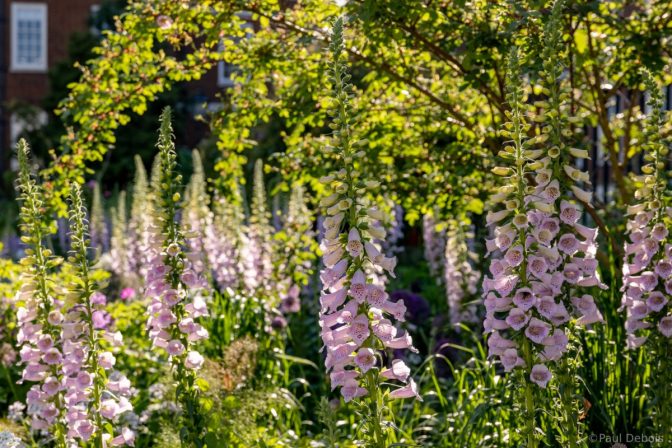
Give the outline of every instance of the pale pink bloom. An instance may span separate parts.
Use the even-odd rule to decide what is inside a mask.
[[[56,310],[54,310],[49,313],[47,317],[47,321],[52,325],[56,326],[62,323],[63,319],[63,315],[60,311]]]
[[[77,374],[76,381],[79,388],[85,388],[91,386],[93,382],[93,378],[92,374],[86,371],[81,371]]]
[[[104,352],[99,355],[98,360],[100,366],[105,369],[109,369],[113,367],[115,365],[116,361],[116,360],[113,354],[109,352]]]
[[[656,275],[652,272],[649,271],[641,273],[637,282],[640,287],[646,291],[653,291],[658,283],[658,279]]]
[[[544,340],[550,332],[551,328],[549,324],[538,319],[534,317],[532,317],[525,331],[525,334],[529,339],[538,344],[542,344]]]
[[[171,307],[175,305],[181,301],[181,298],[177,290],[173,289],[168,289],[163,292],[163,297],[162,295],[163,303],[168,306]]]
[[[398,359],[394,359],[390,368],[382,371],[380,375],[387,379],[394,379],[403,382],[407,380],[410,374],[410,369],[402,360]]]
[[[488,341],[488,348],[490,356],[497,355],[502,356],[505,350],[511,348],[516,348],[516,343],[509,339],[504,338],[496,331],[489,336]]]
[[[558,241],[558,246],[559,250],[569,255],[573,255],[578,249],[579,243],[575,236],[570,233],[561,235]]]
[[[182,354],[184,352],[185,348],[183,344],[178,340],[172,340],[168,343],[167,347],[167,351],[170,356],[178,356]]]
[[[196,351],[190,351],[187,355],[185,362],[185,366],[190,369],[200,369],[204,362],[204,359],[202,355]]]
[[[648,322],[635,319],[626,319],[625,326],[626,332],[631,333],[635,332],[638,330],[649,328],[651,327],[651,323]]]
[[[330,373],[331,387],[332,391],[337,387],[345,385],[347,382],[355,380],[359,377],[359,373],[355,370],[335,370]]]
[[[390,398],[416,398],[421,401],[422,400],[418,393],[417,386],[413,379],[409,377],[407,385],[401,388],[397,389],[389,393]]]
[[[566,263],[563,270],[563,275],[565,280],[571,284],[576,284],[581,277],[582,273],[578,266],[573,263]]]
[[[53,347],[53,340],[51,336],[49,335],[42,335],[38,340],[36,345],[39,350],[43,352],[45,352]],[[28,346],[24,345],[25,348],[29,348]]]
[[[536,184],[541,187],[542,187],[549,183],[551,179],[552,172],[550,170],[546,169],[536,170],[535,180]]]
[[[170,28],[173,24],[173,19],[165,15],[159,15],[156,20],[157,26],[161,29],[165,30]]]
[[[495,259],[490,262],[489,270],[492,275],[496,277],[500,276],[504,271],[506,269],[506,265],[500,260],[499,259]]]
[[[665,285],[665,290],[668,294],[672,295],[672,279],[668,279],[670,280],[665,281],[664,287]]]
[[[572,297],[571,301],[574,306],[580,314],[587,314],[592,313],[596,310],[596,306],[593,297],[589,295],[584,295],[580,297]]]
[[[510,248],[507,252],[504,258],[508,264],[512,267],[516,267],[520,265],[524,259],[524,255],[522,246],[518,245]]]
[[[207,304],[204,297],[200,295],[196,295],[193,299],[192,302],[185,305],[185,310],[189,313],[192,318],[196,318],[210,315],[209,314],[207,308]]]
[[[320,298],[321,305],[323,310],[330,311],[334,311],[343,304],[346,298],[347,294],[346,288],[342,288],[332,293],[323,293]]]
[[[323,244],[324,247],[323,252],[323,262],[326,267],[332,267],[336,264],[343,259],[345,252],[340,242],[336,241],[334,243],[327,246]],[[326,241],[323,239],[323,243]]]
[[[524,361],[518,354],[517,350],[514,348],[510,348],[505,350],[503,354],[500,356],[500,360],[506,372],[509,372],[516,367],[524,365]]]
[[[512,328],[517,331],[523,328],[529,322],[530,316],[525,313],[525,311],[519,308],[513,308],[509,313],[506,319],[506,323]]]
[[[175,314],[169,309],[162,309],[156,317],[156,323],[158,327],[164,329],[169,327],[177,321]]]
[[[666,297],[662,293],[658,291],[654,291],[649,294],[649,296],[646,301],[646,304],[649,309],[654,312],[659,312],[664,308],[668,301]]]
[[[361,242],[360,234],[357,229],[353,227],[349,232],[348,236],[348,240],[346,248],[351,257],[356,258],[360,256],[364,247]]]
[[[644,336],[638,337],[633,334],[628,334],[626,338],[626,344],[627,348],[631,350],[635,349],[639,347],[645,343],[648,337]]]
[[[384,342],[392,339],[396,335],[397,331],[395,327],[391,323],[388,319],[384,319],[379,321],[373,325],[373,330],[375,335]]]
[[[483,326],[484,324],[484,332],[487,333],[493,331],[510,329],[510,325],[505,320],[497,319],[493,315],[488,315],[484,321]]]
[[[500,298],[495,295],[491,293],[484,301],[484,304],[486,309],[486,313],[491,314],[497,312],[501,312],[508,311],[512,306],[512,299],[508,297]]]
[[[656,265],[655,270],[656,274],[657,274],[664,280],[671,276],[672,274],[672,264],[670,261],[666,260],[660,260]]]
[[[106,399],[101,402],[100,412],[103,417],[109,420],[114,419],[118,413],[119,408],[117,402],[113,399]]]
[[[517,284],[519,279],[517,275],[505,275],[494,279],[494,287],[497,292],[502,296],[508,296],[513,290]]]
[[[79,420],[75,425],[75,430],[78,436],[82,438],[84,441],[88,441],[93,433],[95,429],[94,424],[88,419],[83,420]]]
[[[182,281],[187,287],[192,288],[200,286],[201,282],[197,274],[193,270],[189,269],[182,272],[181,279]]]
[[[580,217],[580,213],[577,207],[567,201],[563,200],[560,206],[560,219],[564,224],[572,225],[576,223]]]
[[[657,253],[659,249],[659,246],[658,241],[652,238],[647,238],[642,241],[642,247],[644,250],[647,256],[650,257]]]
[[[603,317],[597,308],[593,312],[585,314],[581,316],[577,320],[577,325],[587,325],[595,323],[599,323],[603,322]]]
[[[569,321],[570,317],[568,312],[564,304],[565,303],[560,302],[553,308],[550,319],[554,326],[559,326]]]
[[[362,314],[355,317],[349,327],[348,333],[357,344],[360,345],[369,337],[370,333],[369,324],[369,318],[365,315]]]
[[[357,270],[353,276],[351,280],[350,289],[349,293],[358,303],[362,304],[366,300],[369,289],[366,282],[366,278],[364,274],[361,270]]]
[[[592,242],[596,240],[598,232],[598,228],[592,228],[581,225],[577,223],[574,226],[574,227],[578,234],[582,236],[586,241]]]
[[[653,228],[651,234],[654,239],[658,241],[663,241],[668,235],[668,230],[664,223],[657,223]]]
[[[61,389],[61,385],[57,378],[53,377],[49,377],[44,380],[44,384],[42,386],[42,390],[49,396],[53,396]]]
[[[61,353],[55,348],[50,348],[44,353],[43,360],[46,364],[51,365],[59,364],[61,362],[62,356],[61,358]]]
[[[337,347],[342,345],[352,340],[352,336],[350,334],[350,325],[343,325],[333,330],[323,329],[320,335],[322,338],[322,342],[328,347]]]
[[[381,256],[377,264],[385,270],[391,278],[396,278],[395,270],[397,262],[397,257],[387,257]]]
[[[534,238],[543,246],[549,246],[552,241],[554,236],[549,230],[541,228],[537,228],[533,233]]]
[[[370,305],[381,309],[388,299],[388,295],[382,287],[373,284],[369,284],[366,296],[367,300]]]
[[[106,297],[103,293],[99,292],[95,292],[90,296],[90,300],[91,304],[98,305],[105,305],[106,303]]]
[[[405,316],[407,309],[403,301],[400,300],[396,302],[385,302],[381,304],[381,308],[386,312],[390,314],[397,320],[401,322],[406,321]]]
[[[547,272],[548,268],[546,260],[543,257],[531,256],[530,255],[528,265],[528,269],[532,274],[538,278],[542,278],[540,277]]]
[[[489,211],[486,216],[486,224],[489,226],[502,220],[508,216],[511,212],[508,210],[504,209],[497,212]]]
[[[392,339],[388,341],[384,341],[385,346],[389,348],[398,349],[403,349],[407,348],[414,352],[417,352],[417,349],[414,348],[412,342],[412,337],[406,332],[404,332],[403,335]]]
[[[543,191],[542,196],[546,202],[551,203],[555,202],[560,196],[560,192],[559,183],[557,179],[550,182]]]
[[[341,389],[341,393],[346,403],[350,401],[355,398],[365,396],[369,393],[367,390],[359,386],[358,382],[354,380],[350,380],[345,382]]]
[[[321,274],[321,280],[323,284],[325,289],[332,286],[344,275],[346,270],[348,266],[348,262],[345,258],[336,263],[333,267],[324,269]]]
[[[642,319],[649,314],[649,308],[646,303],[646,302],[638,300],[634,300],[631,304],[628,309],[631,316],[636,319]]]
[[[552,376],[549,370],[545,365],[541,364],[537,364],[532,367],[532,370],[530,376],[530,380],[535,383],[540,387],[545,388]]]
[[[134,446],[135,437],[135,433],[131,430],[125,427],[121,429],[121,434],[113,438],[109,443],[113,446],[124,446],[122,445]]]
[[[524,311],[530,310],[529,309],[536,304],[536,298],[532,292],[529,288],[521,288],[516,291],[513,298],[513,302],[516,306]]]
[[[496,237],[495,239],[497,247],[502,251],[506,250],[512,245],[513,241],[516,236],[514,229],[507,227],[498,227],[495,232]]]
[[[369,370],[375,365],[376,361],[375,353],[372,349],[368,348],[361,348],[355,356],[355,362],[364,374]]]
[[[672,337],[672,316],[667,316],[662,318],[659,322],[658,327],[659,331],[666,337],[668,338]]]

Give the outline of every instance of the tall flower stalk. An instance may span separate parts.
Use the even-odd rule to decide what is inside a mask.
[[[26,401],[32,429],[45,431],[53,437],[55,446],[59,448],[65,448],[69,439],[65,416],[66,405],[62,371],[63,355],[62,325],[64,318],[62,311],[63,301],[57,298],[50,275],[60,262],[44,244],[53,230],[49,218],[45,216],[45,206],[42,189],[31,173],[28,144],[22,138],[17,145],[19,169],[18,192],[21,205],[20,218],[20,227],[23,242],[27,245],[26,255],[22,261],[23,271],[22,286],[17,298],[20,305],[17,310],[18,327],[17,342],[21,347],[20,354],[21,360],[25,365],[22,376],[22,381],[29,381],[34,383],[28,392]]]
[[[301,304],[300,295],[302,288],[307,285],[314,271],[317,245],[313,228],[313,216],[306,204],[303,185],[297,184],[291,190],[287,211],[280,230],[274,236],[275,245],[274,258],[276,259],[274,263],[275,277],[278,281],[280,297],[279,310],[285,314],[296,313],[300,311]]]
[[[536,434],[539,394],[539,388],[546,388],[552,377],[552,370],[558,372],[563,412],[560,418],[562,426],[557,435],[565,446],[576,447],[580,441],[578,404],[575,396],[577,361],[566,354],[576,340],[575,325],[587,325],[603,321],[592,295],[582,293],[594,286],[604,287],[597,274],[596,245],[597,230],[578,224],[581,217],[579,204],[590,204],[590,194],[579,187],[579,183],[588,184],[588,175],[574,168],[574,159],[587,157],[587,152],[569,146],[573,135],[568,114],[568,94],[562,90],[560,79],[563,66],[556,62],[559,54],[553,46],[560,38],[558,22],[562,4],[556,3],[546,31],[543,73],[547,100],[536,102],[541,119],[540,133],[531,138],[526,137],[532,128],[525,118],[527,93],[521,82],[517,49],[513,49],[508,60],[509,86],[507,94],[509,121],[500,133],[510,139],[499,155],[511,165],[494,168],[494,173],[506,177],[507,183],[490,199],[497,211],[491,210],[487,217],[488,224],[493,226],[495,238],[486,242],[487,250],[496,254],[490,265],[491,276],[483,282],[486,310],[485,331],[492,333],[488,342],[491,356],[497,356],[506,371],[516,370],[521,392],[519,399],[525,424],[522,435],[527,447],[539,446]],[[573,309],[577,319],[573,320],[569,312]]]
[[[197,273],[209,276],[209,262],[205,249],[205,240],[208,228],[212,226],[213,216],[210,207],[210,198],[207,192],[206,178],[202,161],[198,150],[192,150],[193,172],[187,188],[187,193],[185,199],[185,204],[182,217],[182,229],[188,229],[193,235],[188,241],[191,263]]]
[[[249,294],[268,294],[271,290],[271,281],[273,272],[272,245],[272,237],[274,230],[270,220],[271,216],[268,208],[266,190],[263,173],[263,162],[260,158],[254,165],[253,191],[249,221],[243,244],[243,260],[245,267],[244,281]]]
[[[133,273],[130,268],[129,246],[128,233],[128,224],[126,206],[126,191],[121,191],[118,198],[117,205],[111,209],[111,217],[112,225],[109,263],[112,271],[125,286],[129,278],[133,278]]]
[[[213,218],[212,225],[206,228],[204,246],[212,272],[213,279],[220,290],[232,289],[236,291],[241,289],[243,284],[242,278],[243,274],[240,267],[243,238],[242,234],[244,223],[244,213],[240,204],[240,198],[233,200],[222,197],[215,196],[213,203]]]
[[[389,426],[384,424],[387,399],[393,398],[417,397],[416,385],[410,376],[410,370],[401,359],[393,359],[387,368],[383,363],[382,352],[389,349],[413,348],[410,335],[397,329],[393,324],[393,320],[403,321],[406,309],[402,302],[391,302],[383,287],[372,283],[372,276],[364,273],[380,268],[393,276],[396,260],[383,255],[374,240],[383,240],[386,232],[372,224],[384,218],[379,210],[370,204],[367,196],[379,183],[362,178],[364,152],[357,149],[366,142],[355,140],[352,127],[356,121],[350,109],[351,86],[348,82],[350,77],[342,60],[343,42],[343,20],[339,19],[335,22],[330,48],[332,59],[330,74],[333,103],[331,107],[333,138],[333,147],[324,148],[336,156],[338,166],[335,171],[321,179],[331,194],[320,201],[327,217],[324,221],[324,237],[321,243],[325,268],[320,275],[322,285],[320,322],[321,334],[327,353],[325,365],[330,375],[332,388],[339,388],[346,402],[356,400],[363,418],[368,447],[387,447]],[[381,389],[384,380],[396,380],[406,385],[391,392]]]
[[[463,224],[456,222],[449,222],[446,232],[444,264],[444,284],[451,326],[459,332],[459,325],[473,323],[478,319],[474,301],[477,292],[481,274],[472,265],[472,254],[469,249],[468,244],[469,238],[473,239],[473,232],[465,231]]]
[[[158,146],[159,150],[159,171],[156,183],[157,222],[161,229],[156,229],[155,237],[151,251],[152,259],[146,282],[146,296],[150,297],[148,328],[154,346],[164,349],[170,357],[174,380],[177,384],[176,395],[182,409],[180,436],[183,446],[205,447],[204,434],[205,429],[204,418],[199,402],[201,392],[197,384],[197,371],[203,366],[204,358],[195,348],[195,343],[208,337],[208,332],[196,321],[200,317],[208,315],[206,303],[199,291],[206,285],[194,270],[185,249],[188,243],[177,219],[181,197],[179,189],[183,177],[175,173],[176,157],[173,140],[170,108],[165,108],[161,116]]]
[[[423,236],[423,251],[425,259],[427,262],[431,277],[435,279],[437,284],[441,284],[443,278],[442,273],[444,269],[444,257],[446,246],[446,233],[445,229],[439,227],[436,217],[436,210],[423,215],[423,222],[422,226]]]
[[[99,182],[95,181],[92,193],[92,202],[90,218],[91,238],[91,246],[96,249],[98,255],[100,255],[109,249],[109,233],[105,217],[104,203]]]
[[[649,73],[644,71],[645,84],[649,95],[650,113],[646,120],[643,132],[644,142],[643,147],[646,164],[642,168],[643,175],[636,177],[638,187],[635,196],[638,202],[628,208],[629,220],[627,224],[628,240],[625,244],[625,257],[623,267],[623,297],[622,302],[627,314],[626,325],[628,347],[633,349],[644,345],[652,362],[654,423],[657,434],[664,435],[668,441],[672,439],[672,411],[668,408],[671,397],[670,386],[672,379],[672,309],[669,298],[672,293],[672,242],[668,232],[672,225],[668,174],[665,169],[670,150],[661,136],[661,129],[664,123],[664,114],[660,90]]]
[[[135,159],[135,174],[132,191],[131,214],[128,221],[127,246],[129,269],[137,281],[135,287],[140,286],[147,273],[149,261],[147,258],[147,249],[149,246],[149,238],[150,234],[147,230],[151,228],[153,214],[152,207],[151,194],[149,188],[146,171],[142,160],[140,156],[136,154]]]
[[[86,209],[83,203],[80,186],[73,182],[70,191],[70,208],[71,248],[69,262],[74,266],[75,282],[72,290],[77,302],[67,311],[63,323],[63,351],[62,386],[65,390],[64,399],[67,410],[68,436],[89,442],[97,448],[112,446],[133,445],[135,436],[132,430],[123,427],[116,436],[110,429],[121,414],[133,410],[128,398],[131,392],[129,380],[119,373],[112,371],[115,361],[114,355],[105,349],[105,345],[122,345],[121,334],[107,331],[104,319],[105,296],[99,292],[92,273],[89,257],[88,226],[86,220]]]

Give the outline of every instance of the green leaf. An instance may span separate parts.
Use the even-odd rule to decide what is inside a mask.
[[[317,370],[319,370],[317,365],[311,361],[307,359],[281,353],[276,353],[275,356],[277,359],[288,361],[295,364],[299,364],[309,366]]]

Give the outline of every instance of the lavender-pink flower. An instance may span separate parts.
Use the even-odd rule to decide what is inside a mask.
[[[405,308],[402,302],[392,302],[382,286],[372,283],[372,276],[366,271],[379,269],[393,276],[396,260],[385,256],[375,242],[384,239],[385,231],[373,225],[375,221],[380,221],[380,212],[370,202],[367,193],[376,188],[378,183],[364,178],[357,166],[363,163],[364,152],[359,149],[366,142],[354,140],[350,124],[352,120],[348,98],[350,91],[346,69],[341,59],[343,45],[342,18],[335,23],[330,47],[333,58],[330,78],[334,96],[334,145],[325,149],[333,153],[338,161],[338,168],[320,180],[327,188],[329,195],[321,199],[320,204],[327,216],[324,222],[324,236],[321,242],[324,267],[320,275],[322,285],[320,322],[322,339],[327,351],[325,363],[333,388],[338,388],[346,401],[362,399],[377,409],[365,417],[371,446],[385,446],[387,437],[381,423],[380,397],[399,398],[418,396],[415,384],[410,376],[389,376],[385,373],[391,370],[376,359],[380,350],[407,348],[413,350],[411,335],[398,329],[392,322],[404,320]],[[381,380],[394,378],[407,385],[385,395],[380,388]],[[394,367],[398,371],[406,370],[403,361],[397,360]]]

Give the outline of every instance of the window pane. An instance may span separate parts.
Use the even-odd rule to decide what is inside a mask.
[[[35,20],[19,19],[17,22],[17,29],[18,47],[17,61],[21,63],[31,64],[32,63],[39,63],[42,54],[41,41],[41,34],[42,32],[40,20]]]

